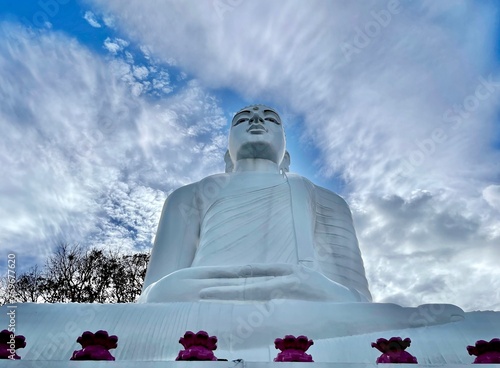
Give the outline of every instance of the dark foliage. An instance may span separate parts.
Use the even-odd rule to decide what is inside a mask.
[[[42,270],[37,265],[16,278],[15,284],[8,287],[5,279],[0,285],[0,304],[4,304],[16,302],[46,302],[50,303],[63,302],[96,303],[119,303],[134,302],[140,294],[144,280],[150,253],[121,254],[117,252],[105,251],[96,248],[86,249],[79,245],[61,244],[47,260]]]

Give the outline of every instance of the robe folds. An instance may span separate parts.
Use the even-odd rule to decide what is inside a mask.
[[[197,183],[197,202],[200,207],[201,226],[199,243],[191,267],[263,264],[284,264],[301,265],[316,270],[330,279],[358,293],[363,301],[371,301],[371,297],[349,207],[340,196],[324,188],[315,185],[303,177],[293,174],[280,175],[268,173],[234,173],[211,176]]]

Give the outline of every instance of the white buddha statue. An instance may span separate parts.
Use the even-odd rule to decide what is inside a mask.
[[[315,341],[309,352],[316,362],[374,362],[378,354],[369,346],[380,337],[403,336],[415,342],[412,352],[422,361],[439,364],[471,361],[465,347],[479,339],[490,339],[497,336],[500,317],[492,312],[465,314],[459,307],[445,304],[429,304],[416,307],[403,307],[389,303],[365,303],[371,299],[349,209],[339,196],[299,176],[288,173],[289,157],[285,150],[285,136],[280,118],[273,109],[259,104],[242,109],[233,119],[229,139],[226,173],[211,176],[176,190],[166,200],[139,304],[19,304],[17,312],[23,319],[21,330],[30,342],[25,350],[27,360],[66,360],[74,349],[67,342],[76,338],[83,331],[105,329],[118,336],[126,348],[117,349],[116,360],[133,362],[174,360],[179,350],[178,339],[188,330],[195,331],[204,330],[218,337],[217,357],[269,363],[277,355],[273,340],[288,334],[305,335]],[[8,316],[8,308],[1,315]]]
[[[277,298],[286,299],[338,302],[372,301],[349,208],[342,198],[300,176],[288,173],[290,158],[285,148],[285,134],[281,120],[275,110],[263,105],[253,105],[243,109],[234,116],[229,133],[229,148],[226,154],[226,173],[210,176],[198,182],[177,189],[166,200],[155,241],[140,302],[166,302],[208,300],[219,301],[265,301]]]

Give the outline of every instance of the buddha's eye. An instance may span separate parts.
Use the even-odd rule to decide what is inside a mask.
[[[280,125],[280,122],[274,118],[270,117],[265,118],[266,121],[269,121],[278,125]]]
[[[241,118],[239,119],[235,122],[233,126],[236,126],[237,125],[245,122],[248,121],[248,118]]]

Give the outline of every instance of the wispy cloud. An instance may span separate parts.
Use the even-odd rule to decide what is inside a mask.
[[[100,28],[102,27],[100,23],[97,20],[97,18],[95,14],[89,10],[87,10],[83,16],[83,20],[84,18],[92,27],[96,28]]]
[[[130,44],[129,43],[129,42],[119,38],[114,38],[113,40],[109,37],[107,37],[104,42],[104,48],[108,50],[110,53],[115,54],[121,51]]]
[[[482,193],[484,198],[488,203],[489,205],[498,211],[500,211],[500,185],[490,185],[485,188]]]
[[[129,42],[119,38],[112,39],[108,36],[104,42],[103,47],[109,52],[111,57],[110,61],[111,69],[116,76],[130,86],[131,91],[135,96],[139,96],[143,94],[153,95],[157,97],[163,97],[173,91],[173,87],[170,80],[170,76],[165,66],[160,63],[154,58],[151,57],[146,47],[140,47],[144,57],[148,65],[137,64],[131,52],[127,50]]]
[[[41,262],[58,240],[105,246],[109,245],[126,249],[150,247],[165,196],[174,188],[220,170],[222,165],[215,157],[222,157],[224,144],[220,142],[226,122],[216,101],[207,91],[194,81],[179,91],[175,97],[153,102],[135,96],[112,70],[113,64],[91,52],[73,39],[58,33],[45,31],[32,32],[13,23],[1,23],[0,28],[0,62],[2,69],[0,76],[0,124],[4,138],[0,139],[1,174],[0,193],[2,200],[0,241],[3,247],[17,251],[20,260],[38,254],[36,261]]]
[[[96,28],[100,28],[102,27],[100,23],[99,23],[95,14],[91,11],[86,11],[84,15],[84,19],[93,27]]]

